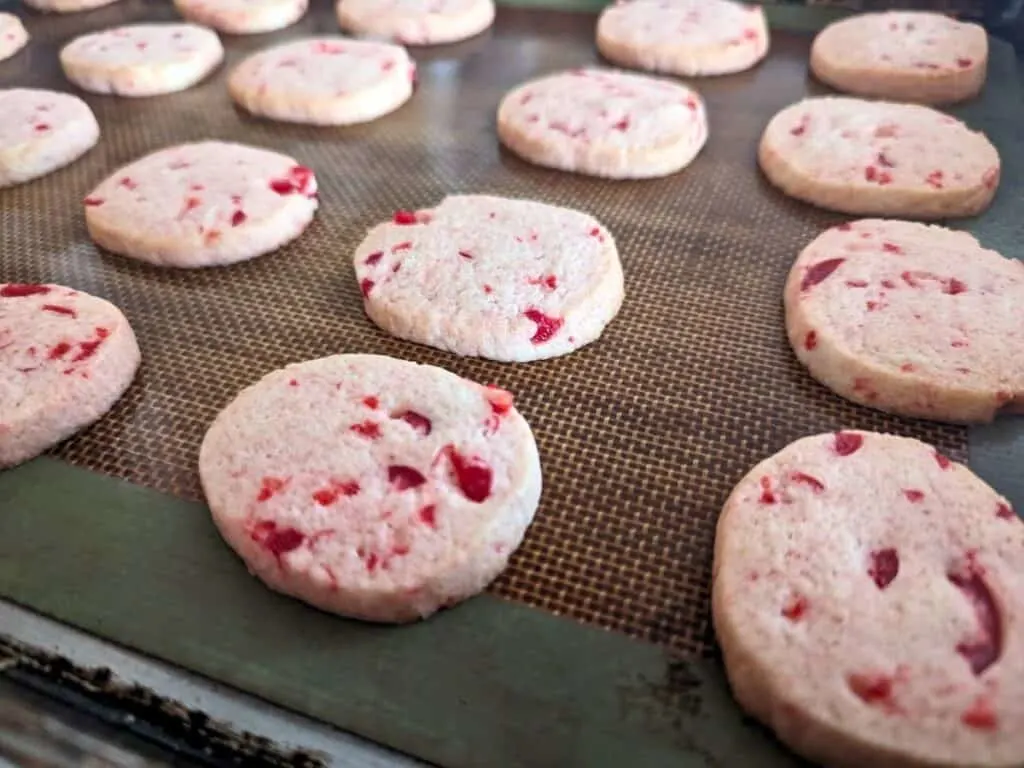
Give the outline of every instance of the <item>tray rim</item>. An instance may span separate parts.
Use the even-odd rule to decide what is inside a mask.
[[[556,691],[550,710],[565,718],[555,745],[530,741],[530,722],[516,724],[525,740],[510,744],[504,765],[554,765],[584,757],[573,749],[577,703],[597,708],[595,720],[604,725],[601,736],[585,746],[586,765],[613,766],[628,760],[637,765],[662,765],[667,757],[684,766],[735,764],[729,761],[756,752],[766,766],[795,764],[763,730],[746,722],[732,702],[717,664],[710,660],[682,661],[654,645],[558,617],[487,594],[423,626],[444,627],[462,642],[456,660],[477,656],[481,645],[515,649],[512,655],[490,660],[497,665],[475,670],[474,676],[489,681],[496,675],[509,690],[517,690],[522,665],[531,658],[530,647],[542,647],[557,658],[541,660],[545,677],[560,666],[580,672],[571,686]],[[46,456],[0,475],[0,540],[6,539],[34,517],[59,515],[73,526],[84,497],[95,499],[91,507],[116,516],[104,522],[129,519],[137,509],[146,508],[150,535],[161,540],[177,525],[179,534],[207,520],[205,506],[77,467]],[[335,701],[347,714],[344,729],[424,758],[452,765],[471,765],[475,753],[454,730],[449,741],[404,723],[412,738],[384,725],[362,705]],[[104,638],[105,617],[89,617],[74,592],[36,592],[30,604],[9,594],[31,581],[30,572],[47,562],[45,556],[29,569],[21,569],[12,557],[0,558],[0,597]],[[316,697],[276,676],[268,667],[251,670],[259,679],[258,686],[239,678],[230,660],[208,657],[200,667],[182,663],[182,667],[263,697],[318,720]],[[821,7],[765,6],[773,25],[808,32],[851,11]],[[167,647],[173,630],[165,621],[162,633],[141,627],[129,642],[112,641],[179,665],[181,654]],[[608,4],[599,0],[499,0],[499,5],[550,10],[592,12]],[[681,676],[701,692],[706,708],[694,714],[680,713],[665,683]],[[361,661],[352,666],[372,669],[381,653],[378,639],[394,630],[356,626],[354,634],[374,639],[359,648]],[[279,614],[313,610],[267,592],[259,603]],[[231,589],[252,589],[236,559],[222,551],[215,556],[232,567]],[[595,690],[606,688],[610,679],[636,695],[627,707]],[[992,443],[990,427],[971,428],[969,442],[972,460],[980,443]],[[209,553],[224,547],[207,524],[204,531],[193,531]],[[101,583],[115,588],[122,574],[117,568],[103,572]],[[129,601],[109,607],[145,613],[145,602]],[[204,587],[201,580],[179,582],[181,594]],[[391,653],[420,655],[403,641]],[[352,623],[318,614],[319,624]],[[208,628],[212,640],[223,625],[213,622]],[[48,542],[38,538],[32,544],[42,553]],[[502,643],[479,643],[482,639],[505,638]],[[467,627],[488,629],[463,636]],[[0,0],[0,10],[15,3]],[[372,691],[373,680],[362,684]]]

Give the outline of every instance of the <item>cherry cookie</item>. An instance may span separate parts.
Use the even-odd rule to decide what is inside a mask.
[[[0,13],[0,61],[10,58],[27,44],[29,36],[24,26],[18,17],[9,13]]]
[[[298,21],[305,13],[308,7],[308,0],[174,0],[175,7],[182,16],[196,23],[211,27],[225,33],[239,35],[265,33],[288,27]]]
[[[618,65],[683,76],[718,75],[737,72],[751,68],[766,56],[769,48],[769,32],[763,9],[757,5],[747,5],[727,0],[626,0],[608,6],[602,13],[597,24],[597,47],[604,57]]]
[[[906,11],[896,12],[864,13],[837,21],[819,32],[812,46],[810,64],[812,71],[818,79],[842,91],[862,96],[882,98],[895,101],[935,104],[958,102],[976,96],[985,83],[988,57],[988,40],[984,28],[977,24],[959,21],[939,13]]]
[[[759,164],[770,182],[788,195],[824,208],[852,214],[887,216],[926,220],[974,215],[989,207],[1000,178],[1000,160],[995,148],[983,133],[973,131],[955,118],[924,106],[870,101],[844,97],[810,98],[783,109],[770,121],[762,137],[759,150]]]
[[[282,121],[323,125],[344,125],[370,121],[396,109],[411,97],[415,78],[415,66],[403,47],[386,43],[368,42],[335,37],[311,39],[288,43],[257,53],[244,61],[232,72],[228,84],[229,92],[236,103],[251,113]]]
[[[18,88],[0,91],[0,161],[0,187],[11,186],[44,176],[77,160],[96,144],[100,135],[99,126],[90,108],[80,99],[69,94],[45,90]]]
[[[580,69],[536,79],[518,87],[505,96],[498,109],[497,127],[500,140],[507,148],[534,164],[606,178],[647,178],[669,175],[689,165],[703,147],[709,132],[704,104],[696,92],[677,82],[612,70]]]
[[[613,237],[595,218],[581,212],[530,201],[484,196],[449,196],[434,209],[396,213],[392,220],[373,228],[355,252],[354,263],[367,314],[379,326],[395,336],[461,354],[509,362],[524,362],[567,354],[597,339],[620,309],[624,295],[623,273]]]
[[[240,394],[216,419],[201,445],[199,474],[216,526],[253,573],[273,589],[330,612],[370,621],[399,623],[417,620],[481,592],[505,567],[535,514],[541,491],[541,467],[532,432],[505,391],[473,383],[441,369],[376,355],[340,355],[290,366],[272,373]]]
[[[316,179],[312,171],[286,155],[239,144],[210,141],[171,147],[152,153],[118,171],[93,190],[84,200],[86,221],[91,238],[106,250],[159,266],[194,268],[230,264],[269,253],[298,237],[310,223],[318,206]]]
[[[341,28],[353,33],[411,45],[433,45],[457,42],[482,33],[492,25],[495,13],[494,0],[339,0],[336,9]]]
[[[714,558],[713,617],[732,691],[744,710],[771,727],[788,746],[816,763],[832,766],[902,766],[1016,768],[1024,764],[1024,526],[1008,503],[971,472],[917,440],[867,432],[839,432],[800,439],[754,468],[730,495],[718,523]]]
[[[891,220],[860,220],[830,229],[814,240],[796,259],[785,288],[786,325],[791,346],[813,377],[843,397],[857,403],[906,416],[953,422],[987,422],[1001,411],[1020,411],[1024,405],[1024,327],[1021,322],[1024,303],[1024,263],[983,248],[971,235],[937,226]]]
[[[32,458],[101,418],[113,407],[131,383],[140,363],[140,351],[134,334],[122,312],[103,299],[57,285],[0,283],[0,467],[12,466]]]
[[[60,61],[66,77],[81,88],[92,92],[133,97],[143,97],[182,91],[198,83],[219,65],[223,58],[224,52],[218,36],[211,30],[191,24],[168,24],[164,23],[123,26],[78,37],[60,51]]]

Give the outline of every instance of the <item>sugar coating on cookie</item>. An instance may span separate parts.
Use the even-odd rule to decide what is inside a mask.
[[[1024,764],[1024,532],[1024,525],[1006,501],[967,469],[915,439],[863,432],[841,432],[800,439],[754,468],[732,492],[718,521],[714,558],[713,617],[733,693],[745,710],[774,729],[781,740],[816,763],[839,766],[887,765],[1006,768]]]
[[[973,97],[981,90],[986,78],[988,55],[988,40],[984,28],[977,24],[959,21],[939,13],[904,11],[859,14],[833,23],[819,33],[812,46],[810,67],[818,79],[842,91],[858,95],[899,101],[932,104],[952,103]]]
[[[12,56],[25,46],[29,39],[29,35],[18,17],[9,13],[0,13],[0,62]]]
[[[191,268],[231,264],[272,252],[299,236],[312,220],[318,206],[317,182],[312,170],[288,156],[267,150],[234,143],[211,141],[169,147],[150,154],[122,168],[98,185],[83,201],[87,226],[92,239],[106,250],[160,266]]]
[[[96,119],[89,107],[80,99],[69,94],[45,90],[18,88],[0,91],[0,160],[0,187],[9,186],[40,177],[67,165],[80,157],[95,145],[101,134]]]
[[[12,466],[32,458],[99,419],[110,410],[130,384],[140,363],[140,352],[133,332],[122,312],[105,300],[58,285],[0,283],[0,467]]]
[[[785,288],[786,325],[791,345],[812,376],[843,397],[863,405],[907,416],[954,422],[989,422],[998,412],[1024,409],[1024,326],[1021,322],[1024,303],[1024,263],[983,248],[971,235],[937,226],[892,220],[860,220],[830,229],[814,240],[796,259]]]
[[[337,15],[342,28],[353,33],[391,40],[410,45],[432,45],[457,42],[480,34],[492,25],[495,13],[494,0],[340,0],[337,5]]]
[[[1000,158],[995,148],[983,133],[973,131],[955,118],[925,106],[881,102],[842,97],[810,98],[785,108],[772,118],[761,139],[758,160],[769,181],[788,195],[825,208],[853,214],[889,216],[924,220],[975,215],[990,205],[1000,178]]]
[[[332,37],[310,39],[284,44],[258,53],[243,61],[231,74],[228,85],[231,96],[240,106],[252,113],[283,121],[325,125],[344,125],[370,121],[396,109],[412,96],[416,69],[404,48],[391,44]]]
[[[117,0],[24,0],[25,4],[41,12],[60,13],[72,13],[94,9],[108,5]]]
[[[499,139],[512,151],[534,164],[606,178],[645,178],[668,175],[688,166],[703,146],[709,133],[704,103],[696,92],[676,82],[612,70],[580,69],[532,80],[506,94],[498,109],[497,124]]]
[[[423,618],[480,592],[504,569],[535,514],[541,491],[541,469],[534,437],[508,392],[470,382],[442,369],[376,355],[340,355],[294,365],[275,372],[241,393],[216,419],[203,441],[199,461],[200,477],[213,518],[223,537],[256,575],[271,588],[337,614],[379,622],[405,622]]]
[[[396,212],[392,220],[372,229],[354,254],[354,266],[367,313],[374,322],[395,336],[460,354],[506,361],[524,362],[567,354],[597,339],[621,307],[624,295],[623,274],[613,236],[593,217],[577,211],[525,200],[474,195],[446,197],[435,209]]]
[[[78,37],[61,50],[60,61],[66,77],[82,89],[98,93],[140,97],[176,92],[189,88],[204,78],[222,61],[224,52],[218,36],[211,30],[192,24],[165,23],[161,24],[143,24],[119,27]]]
[[[619,65],[652,71],[685,76],[720,75],[749,69],[765,57],[769,48],[769,31],[762,7],[723,0],[627,0],[609,6],[602,12],[597,24],[597,47],[604,57]]]
[[[275,31],[292,25],[304,15],[308,7],[308,0],[174,0],[175,7],[186,19],[218,30],[230,34],[255,34]]]

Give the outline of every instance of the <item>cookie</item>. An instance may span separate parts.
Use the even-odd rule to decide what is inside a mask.
[[[58,285],[0,283],[0,467],[10,467],[32,458],[101,418],[111,409],[132,382],[141,360],[136,337],[121,311],[105,300]]]
[[[12,14],[8,13],[0,13],[0,61],[10,58],[27,44],[29,36],[20,19]]]
[[[959,21],[938,13],[905,11],[897,12],[866,13],[846,18],[829,25],[817,35],[811,48],[810,68],[819,80],[841,91],[861,96],[926,104],[941,104],[962,101],[978,94],[985,82],[988,57],[988,40],[984,28],[977,24]]]
[[[544,77],[517,87],[505,96],[498,109],[497,126],[500,141],[509,149],[533,164],[600,177],[622,179],[659,177],[674,173],[689,165],[704,145],[709,131],[703,100],[691,89],[671,81],[609,70],[581,69]]]
[[[392,221],[374,227],[354,253],[354,266],[368,316],[383,329],[397,337],[468,356],[478,356],[506,362],[525,362],[567,354],[597,339],[620,309],[624,295],[623,274],[613,237],[595,218],[580,212],[531,201],[472,195],[446,197],[435,209],[396,213]]]
[[[1000,157],[986,135],[973,131],[957,119],[924,106],[869,101],[845,97],[809,98],[784,109],[769,122],[760,142],[759,162],[768,180],[786,194],[821,207],[846,213],[927,220],[975,215],[990,206],[1000,180]]]
[[[218,530],[254,574],[271,588],[333,613],[376,622],[410,622],[481,592],[505,567],[534,516],[541,492],[541,467],[532,432],[506,392],[473,383],[441,369],[376,355],[338,355],[277,370],[241,393],[215,420],[202,444],[198,466],[203,488]]]
[[[403,47],[385,43],[367,42],[336,37],[312,39],[288,43],[258,53],[245,60],[231,74],[228,84],[230,94],[237,104],[251,113],[282,121],[323,125],[344,125],[370,121],[396,109],[412,96],[415,77],[415,66]]]
[[[773,729],[781,740],[814,763],[837,767],[900,766],[1015,768],[1024,762],[1024,579],[1024,526],[1007,502],[969,471],[917,440],[865,432],[844,432],[802,438],[755,467],[738,485],[726,503],[717,526],[713,572],[713,618],[732,691],[744,710]]]
[[[626,0],[606,7],[599,17],[596,36],[598,50],[608,60],[622,66],[682,76],[721,75],[750,69],[767,55],[769,47],[769,31],[762,7],[722,0]]]
[[[191,24],[168,24],[164,23],[124,26],[78,37],[60,51],[60,61],[66,78],[85,90],[97,93],[136,97],[142,97],[182,91],[198,83],[220,64],[225,54],[219,39],[213,31]]]
[[[81,99],[68,94],[45,90],[19,88],[0,91],[0,113],[4,116],[0,123],[0,187],[12,186],[48,174],[73,162],[83,155],[97,143],[100,133],[98,124],[91,110]]]
[[[170,147],[154,152],[123,168],[101,183],[83,201],[88,232],[96,244],[109,251],[159,266],[194,268],[231,264],[272,252],[298,237],[310,223],[318,206],[316,179],[312,171],[287,155],[239,144],[209,141]]]
[[[59,13],[72,13],[96,9],[111,4],[117,0],[24,0],[25,4],[30,7],[42,12]]]
[[[308,0],[214,0],[174,0],[175,7],[182,16],[189,20],[215,29],[228,34],[240,35],[270,32],[290,26],[302,18],[308,7]]]
[[[906,416],[953,422],[990,422],[999,411],[1024,408],[1024,337],[1020,309],[1024,304],[1024,263],[983,248],[971,235],[937,226],[891,220],[861,220],[828,230],[813,241],[796,259],[785,288],[786,325],[791,346],[813,377],[843,397],[863,405]]]
[[[495,13],[494,0],[340,0],[337,5],[338,20],[342,28],[352,33],[387,39],[410,45],[434,45],[461,41],[481,33],[492,25]]]

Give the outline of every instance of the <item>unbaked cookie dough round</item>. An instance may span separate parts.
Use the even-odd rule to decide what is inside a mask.
[[[394,111],[412,96],[416,69],[404,48],[391,44],[334,37],[309,39],[280,45],[251,56],[235,68],[228,81],[229,92],[236,103],[251,113],[281,121],[323,125],[346,125],[370,121]]]
[[[817,78],[841,91],[861,96],[927,104],[943,104],[961,101],[977,95],[986,80],[988,56],[988,39],[984,28],[977,24],[959,21],[939,13],[906,11],[859,14],[833,23],[820,32],[812,45],[810,67]]]
[[[694,90],[673,81],[611,70],[580,69],[536,79],[514,89],[504,97],[498,109],[497,124],[499,138],[506,147],[533,164],[600,177],[623,179],[665,176],[685,168],[695,158],[709,136],[704,102]]]
[[[216,419],[203,441],[199,458],[200,478],[214,521],[223,537],[253,573],[269,587],[330,612],[376,622],[410,622],[480,593],[505,567],[535,515],[541,492],[541,465],[532,432],[507,392],[477,384],[438,368],[376,355],[339,355],[278,369],[241,393]]]

